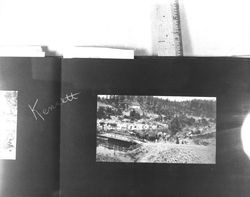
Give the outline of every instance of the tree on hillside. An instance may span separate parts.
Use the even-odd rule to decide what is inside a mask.
[[[130,116],[131,120],[135,120],[140,119],[140,114],[133,109],[130,113]]]
[[[106,108],[100,107],[99,106],[97,113],[97,118],[99,119],[106,118],[105,109]]]
[[[171,136],[175,135],[177,132],[181,131],[182,127],[181,121],[180,121],[179,117],[176,116],[171,122],[170,125]]]

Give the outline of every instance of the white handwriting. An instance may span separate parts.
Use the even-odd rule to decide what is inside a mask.
[[[79,93],[71,93],[68,95],[67,93],[66,96],[62,98],[54,104],[51,105],[45,108],[41,109],[42,110],[37,109],[37,104],[39,100],[37,98],[33,106],[32,108],[30,105],[28,105],[35,119],[35,120],[42,119],[44,122],[46,114],[47,115],[49,115],[49,113],[53,111],[59,106],[68,102],[73,102],[71,101],[76,100],[78,99],[77,95],[81,94]]]

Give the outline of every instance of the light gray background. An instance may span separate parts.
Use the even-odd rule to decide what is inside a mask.
[[[73,45],[92,46],[101,46],[123,48],[136,50],[135,55],[152,55],[152,8],[155,4],[162,3],[168,3],[168,0],[104,0],[73,0],[69,1],[63,0],[21,0],[0,0],[0,45],[47,45],[52,50],[59,52],[65,47]],[[180,0],[180,6],[181,20],[184,49],[184,55],[191,56],[220,56],[243,55],[250,54],[250,2],[246,0]]]

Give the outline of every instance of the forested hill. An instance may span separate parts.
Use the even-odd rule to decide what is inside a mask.
[[[216,101],[210,100],[204,100],[196,99],[189,101],[169,101],[171,100],[150,96],[137,96],[117,95],[109,95],[111,96],[99,97],[98,95],[98,101],[112,106],[120,110],[125,110],[128,106],[135,105],[139,105],[142,110],[147,113],[153,113],[167,116],[172,117],[178,115],[183,115],[183,114],[187,115],[204,117],[211,118],[216,118]]]

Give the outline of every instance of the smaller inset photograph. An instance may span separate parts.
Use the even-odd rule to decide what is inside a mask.
[[[159,96],[146,96],[124,95],[97,95],[97,119],[96,162],[122,162],[145,163],[169,163],[192,164],[216,164],[216,97]]]
[[[17,122],[17,100],[18,92],[16,91],[0,91],[0,159],[13,160],[17,159],[16,158],[16,152]]]

